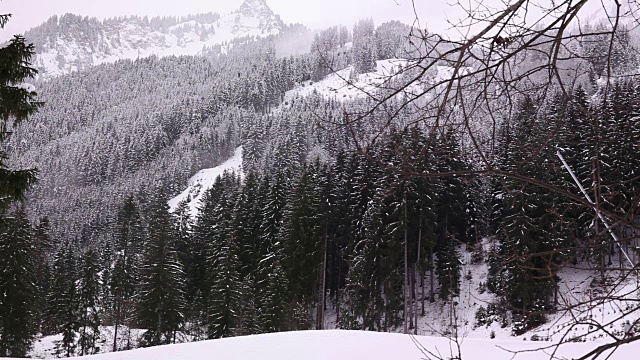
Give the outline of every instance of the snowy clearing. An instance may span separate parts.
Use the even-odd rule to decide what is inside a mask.
[[[408,74],[407,69],[414,68],[415,64],[408,60],[402,59],[388,59],[377,61],[377,67],[375,72],[361,74],[355,79],[350,79],[350,75],[353,70],[353,65],[328,75],[323,79],[317,82],[307,81],[297,85],[294,89],[285,93],[285,104],[297,98],[303,98],[315,93],[326,98],[332,98],[343,101],[374,96],[385,90],[395,90],[405,82],[402,78]],[[419,81],[414,81],[401,92],[408,96],[417,96],[427,88],[450,79],[454,73],[454,68],[447,66],[437,66]],[[461,69],[458,75],[463,75],[473,69],[465,67]],[[443,84],[436,86],[436,90],[440,90]]]
[[[170,208],[170,212],[174,212],[180,202],[188,198],[190,216],[194,217],[197,215],[199,206],[205,191],[211,187],[215,182],[217,177],[221,175],[226,171],[233,171],[242,175],[242,147],[238,147],[234,152],[233,156],[222,164],[214,168],[201,170],[197,172],[194,176],[189,179],[187,188],[180,194],[168,202]]]
[[[407,66],[407,60],[399,59],[378,60],[376,72],[360,74],[357,81],[352,84],[348,83],[350,75],[353,67],[351,66],[339,71],[333,73],[318,82],[307,81],[299,85],[285,94],[285,101],[289,101],[297,97],[306,97],[316,92],[322,96],[329,98],[335,98],[339,100],[351,100],[355,98],[362,98],[367,96],[367,94],[378,90],[381,85],[387,80],[389,75],[397,74],[401,68]]]
[[[163,360],[179,360],[183,359],[196,360],[214,359],[237,360],[296,360],[300,359],[311,360],[329,359],[336,360],[352,360],[356,359],[379,360],[401,359],[406,360],[428,358],[428,351],[436,355],[429,357],[434,358],[439,354],[445,359],[457,358],[458,354],[456,344],[445,338],[423,337],[412,337],[407,335],[369,332],[329,330],[266,334],[164,346],[114,353],[82,357],[94,360],[140,360],[144,359]],[[532,352],[530,351],[550,344],[544,342],[467,339],[463,339],[461,350],[462,360],[514,360],[514,351],[528,351],[515,355],[516,360],[531,360],[550,359],[554,348]],[[595,347],[595,343],[563,344],[553,359],[570,359],[584,355]],[[622,345],[609,359],[613,360],[634,359],[640,348],[640,344]]]

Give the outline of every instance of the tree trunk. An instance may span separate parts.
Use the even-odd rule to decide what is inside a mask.
[[[317,320],[316,329],[320,330],[324,329],[324,317],[326,298],[326,287],[327,245],[327,229],[325,224],[323,231],[321,242],[321,253],[319,291],[319,301],[317,309]]]
[[[421,316],[425,317],[425,291],[424,278],[426,274],[425,270],[422,266],[420,270],[421,288]]]
[[[429,268],[430,274],[430,302],[435,302],[434,287],[434,260],[433,247],[430,247],[429,252],[430,250],[430,270]]]
[[[404,284],[403,288],[404,298],[404,310],[403,314],[404,316],[404,333],[408,334],[408,307],[408,295],[409,297],[407,286],[409,281],[408,266],[408,245],[407,222],[407,211],[406,192],[404,195],[404,251]]]
[[[117,351],[117,338],[119,323],[120,313],[121,311],[119,306],[117,304],[116,306],[115,319],[114,330],[114,334],[113,347],[112,351],[115,352]]]
[[[412,283],[412,287],[413,291],[412,290],[413,297],[412,304],[412,308],[414,315],[414,335],[417,335],[417,324],[418,318],[417,309],[414,308],[415,304],[415,280],[416,272],[422,267],[421,262],[421,257],[422,235],[422,227],[423,219],[421,215],[419,223],[418,245],[416,261],[416,265],[414,265],[413,273],[414,279]],[[421,276],[421,291],[422,299],[421,301],[424,309],[424,288]],[[420,276],[421,272],[417,274]],[[424,314],[424,310],[422,311]]]

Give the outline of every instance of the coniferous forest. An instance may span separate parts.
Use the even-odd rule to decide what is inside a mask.
[[[174,56],[121,60],[50,78],[33,78],[38,93],[13,86],[37,75],[31,63],[46,43],[47,33],[64,33],[79,28],[88,33],[105,24],[95,19],[67,16],[55,19],[0,48],[0,270],[0,356],[26,356],[38,337],[56,334],[55,356],[64,357],[190,341],[285,331],[334,328],[394,332],[417,332],[418,322],[433,303],[457,307],[464,263],[488,263],[488,275],[479,284],[497,300],[474,315],[478,325],[495,320],[518,336],[546,322],[546,317],[558,310],[561,269],[567,264],[595,264],[604,283],[607,269],[622,265],[622,248],[637,262],[632,241],[616,248],[591,208],[574,199],[583,197],[556,153],[560,152],[583,185],[597,190],[598,206],[609,215],[636,221],[640,207],[640,80],[633,76],[620,77],[606,93],[602,91],[603,55],[612,47],[603,36],[571,50],[584,54],[581,63],[589,69],[568,92],[558,86],[547,92],[528,92],[502,102],[513,108],[478,140],[469,138],[464,123],[419,121],[398,96],[377,107],[376,97],[336,98],[314,91],[307,96],[286,96],[293,88],[310,87],[337,71],[348,69],[351,80],[376,70],[377,61],[415,55],[407,35],[412,28],[396,21],[375,25],[372,19],[357,22],[353,28],[338,26],[314,33],[301,25],[285,25],[279,35],[254,39],[240,38],[222,48],[205,49],[202,56]],[[227,171],[217,178],[192,214],[188,198],[171,211],[167,202],[181,192],[194,172],[221,164],[242,146],[242,172]],[[639,65],[634,51],[638,33],[622,28],[614,43],[615,70],[621,73]],[[310,52],[284,55],[279,45],[302,33],[312,39]],[[472,140],[490,155],[491,173],[480,171],[481,160],[472,148]],[[158,30],[180,22],[176,19],[134,19]],[[411,80],[413,68],[393,78],[396,85]],[[615,231],[622,237],[635,231],[629,226],[618,226]],[[540,61],[535,52],[523,61],[525,67]],[[480,129],[489,122],[485,118],[470,120]],[[103,341],[102,331],[110,331],[112,343]],[[21,91],[20,97],[9,97],[9,91]]]

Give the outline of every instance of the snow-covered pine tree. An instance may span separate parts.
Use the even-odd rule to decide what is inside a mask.
[[[62,333],[62,339],[55,342],[55,352],[58,357],[69,357],[74,355],[77,347],[77,338],[79,327],[79,320],[80,314],[77,293],[77,288],[76,283],[78,279],[77,260],[71,245],[67,243],[62,245],[55,257],[52,272],[52,277],[50,290],[47,300],[47,315],[51,320],[54,326],[54,331]]]
[[[457,137],[453,129],[448,128],[439,136],[435,143],[434,153],[437,171],[441,173],[451,173],[454,174],[440,179],[437,200],[437,230],[438,240],[436,246],[436,252],[437,258],[436,267],[440,289],[440,297],[445,300],[458,295],[459,289],[461,263],[457,249],[459,245],[466,242],[467,215],[465,211],[467,204],[466,187],[461,176],[454,173],[466,169],[461,155]]]
[[[35,227],[33,233],[34,260],[36,284],[37,288],[37,296],[35,300],[35,310],[37,322],[37,328],[44,334],[48,335],[50,327],[46,315],[46,301],[49,291],[51,276],[51,271],[52,249],[53,244],[50,235],[50,225],[48,217],[41,217],[39,222]]]
[[[125,199],[117,215],[115,225],[115,252],[112,267],[110,272],[108,302],[114,327],[114,338],[111,351],[119,351],[118,343],[120,326],[127,325],[127,342],[126,349],[130,348],[130,330],[136,309],[135,296],[141,279],[141,261],[143,249],[143,235],[142,221],[139,209],[132,194]]]
[[[143,346],[151,346],[163,344],[175,343],[177,334],[183,324],[183,317],[185,304],[184,297],[184,276],[183,267],[179,260],[176,248],[176,235],[166,202],[166,193],[158,189],[150,205],[149,212],[148,235],[145,244],[138,307],[138,321],[143,328],[147,329],[141,340]]]
[[[100,288],[102,281],[100,277],[99,259],[97,251],[91,247],[83,255],[80,261],[81,268],[78,286],[79,318],[79,334],[78,345],[81,356],[86,355],[94,354],[99,352],[100,327],[101,323],[100,314],[100,309],[102,306],[100,297],[101,293]]]
[[[31,66],[31,58],[35,55],[34,46],[26,42],[24,37],[16,35],[4,46],[0,48],[0,143],[4,142],[8,137],[10,133],[8,129],[10,122],[17,123],[25,119],[36,111],[43,104],[35,99],[37,95],[33,89],[24,82],[33,77],[37,74],[37,70]],[[3,148],[0,152],[0,209],[4,208],[9,204],[14,201],[23,199],[25,194],[36,182],[36,170],[10,170],[6,162],[7,156]],[[4,29],[4,25],[8,22],[10,15],[0,14],[0,29]]]
[[[225,172],[222,176],[218,177],[208,196],[207,201],[216,201],[211,204],[203,204],[203,210],[211,211],[206,216],[213,225],[205,236],[207,236],[206,280],[209,288],[207,300],[207,336],[211,339],[235,336],[239,325],[239,315],[241,311],[242,284],[239,275],[238,245],[234,233],[233,222],[234,210],[239,190],[239,178],[233,173]]]
[[[267,245],[260,242],[260,225],[262,221],[262,215],[261,211],[264,206],[264,196],[260,192],[260,179],[255,172],[251,172],[245,177],[244,184],[239,194],[234,213],[234,235],[237,240],[238,246],[238,256],[240,263],[240,277],[244,278],[253,273],[257,267],[258,262],[264,254],[263,250]]]
[[[23,207],[20,206],[9,214],[0,210],[0,258],[4,259],[0,263],[0,357],[26,357],[32,345],[33,340],[38,331],[38,325],[35,306],[38,294],[36,280],[32,229]]]
[[[550,283],[552,279],[546,270],[549,263],[541,256],[524,256],[548,250],[549,235],[545,233],[542,218],[541,203],[545,201],[546,191],[530,184],[526,184],[509,178],[505,180],[506,188],[503,200],[504,211],[498,236],[500,240],[500,258],[503,264],[500,275],[496,270],[492,274],[501,278],[500,283],[495,282],[499,293],[504,296],[508,304],[513,308],[514,327],[513,332],[519,334],[544,322],[544,315],[541,311],[545,309],[554,288]],[[538,149],[543,142],[540,137],[545,134],[537,116],[538,107],[531,98],[525,97],[519,105],[519,111],[514,119],[513,146],[509,148],[509,160],[505,167],[509,171],[526,176],[536,177],[540,175],[544,162],[530,153],[531,149]]]
[[[320,265],[322,257],[320,253],[321,243],[320,205],[321,199],[317,191],[316,183],[319,169],[312,165],[305,165],[295,185],[294,190],[290,195],[285,215],[285,229],[280,235],[283,246],[284,261],[283,266],[287,272],[289,292],[292,296],[290,300],[293,308],[297,309],[294,315],[294,329],[307,329],[311,327],[312,310],[317,304],[318,297]]]
[[[279,240],[279,234],[281,230],[286,204],[285,185],[284,175],[276,175],[272,181],[267,175],[262,180],[260,187],[260,196],[256,199],[259,205],[257,209],[261,215],[261,221],[258,240],[261,248],[256,270],[255,289],[255,298],[261,332],[275,332],[287,330],[289,324],[287,320],[289,299],[287,277],[282,265],[283,254],[282,249],[283,244]]]

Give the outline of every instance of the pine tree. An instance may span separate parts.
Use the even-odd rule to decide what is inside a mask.
[[[35,53],[33,44],[27,44],[24,37],[16,35],[10,40],[8,44],[0,49],[0,143],[6,140],[10,133],[7,128],[9,121],[20,122],[35,112],[43,104],[34,99],[38,95],[27,86],[22,86],[25,80],[32,78],[37,74],[37,70],[31,66],[31,59]],[[25,194],[37,181],[35,169],[25,170],[10,170],[5,162],[8,155],[0,149],[0,210],[12,202],[23,199]],[[0,15],[0,29],[3,29],[11,15]]]
[[[50,225],[48,217],[42,217],[35,228],[33,233],[35,274],[37,290],[36,304],[35,309],[38,328],[43,334],[47,335],[51,334],[50,329],[50,322],[46,315],[46,301],[50,286],[51,274],[51,263],[52,241],[50,237]]]
[[[242,288],[239,276],[238,269],[239,264],[236,253],[237,251],[235,241],[232,235],[228,235],[221,242],[217,242],[217,248],[213,254],[210,263],[210,271],[214,274],[211,279],[211,289],[209,297],[208,318],[209,325],[208,330],[208,337],[211,339],[223,338],[237,335],[241,324],[240,319],[243,295],[241,291]]]
[[[179,261],[176,249],[176,236],[170,216],[163,191],[157,191],[149,210],[148,236],[145,242],[145,247],[138,307],[138,320],[143,328],[147,329],[143,336],[142,341],[143,346],[152,346],[164,344],[175,343],[177,332],[183,324],[184,303],[184,274],[182,265]]]
[[[236,332],[237,336],[250,335],[255,334],[260,332],[260,329],[258,321],[258,312],[256,304],[256,298],[255,293],[256,285],[253,276],[249,275],[241,281],[240,295],[241,293],[240,304],[240,309],[238,319],[238,324]]]
[[[80,330],[78,343],[81,356],[86,355],[94,354],[99,351],[98,342],[100,335],[100,329],[101,321],[99,312],[101,307],[100,298],[100,291],[99,287],[101,283],[98,254],[94,249],[89,249],[84,254],[81,261],[81,274],[78,289],[78,299],[80,312],[79,327]]]
[[[268,177],[264,178],[260,186],[260,191],[258,211],[260,211],[261,219],[259,234],[260,251],[258,261],[256,265],[255,296],[259,327],[261,332],[276,332],[288,330],[288,324],[286,320],[289,299],[287,277],[282,266],[282,244],[279,240],[279,236],[283,222],[284,213],[286,205],[285,184],[284,176],[280,173],[272,180]]]
[[[254,272],[257,267],[257,263],[263,254],[265,246],[260,241],[260,225],[262,222],[262,215],[261,211],[264,206],[264,194],[260,194],[260,186],[259,179],[256,173],[251,172],[246,177],[234,211],[234,235],[237,240],[238,246],[238,255],[240,263],[240,274],[241,278],[245,278]]]
[[[208,295],[208,325],[207,334],[210,339],[234,336],[238,330],[242,293],[241,279],[239,274],[238,245],[234,234],[233,217],[239,186],[238,179],[234,173],[226,173],[219,177],[211,190],[212,194],[211,200],[217,201],[211,206],[206,207],[212,212],[208,215],[215,226],[208,231],[208,244],[206,264],[207,268],[207,279],[210,289]]]
[[[437,209],[437,227],[438,241],[436,245],[437,262],[436,266],[440,288],[440,298],[445,299],[458,295],[459,289],[461,263],[456,249],[459,244],[465,243],[467,220],[466,208],[467,200],[466,188],[461,177],[455,174],[441,179],[438,190]],[[440,135],[436,142],[435,157],[437,171],[443,173],[454,173],[465,169],[465,165],[461,157],[459,146],[457,139],[452,129],[447,129],[444,134]]]
[[[288,290],[287,277],[285,272],[281,265],[281,251],[278,244],[275,245],[270,247],[271,253],[267,255],[260,261],[257,274],[259,280],[256,283],[256,304],[258,315],[258,322],[261,332],[279,332],[288,330],[287,316],[288,312]]]
[[[128,325],[133,320],[136,306],[134,302],[137,288],[140,282],[141,262],[143,238],[142,220],[137,206],[132,195],[125,199],[117,215],[115,234],[115,255],[109,281],[109,299],[114,327],[114,339],[112,351],[118,351],[118,335],[121,325]],[[130,348],[130,335],[128,331],[126,349]]]
[[[297,182],[288,202],[285,218],[285,226],[280,234],[283,244],[283,267],[287,273],[289,292],[292,296],[291,302],[296,310],[296,328],[305,329],[311,326],[308,320],[311,316],[313,308],[316,304],[319,285],[319,275],[321,232],[319,215],[320,198],[316,192],[314,183],[317,179],[317,169],[313,166],[306,166]]]
[[[48,315],[52,321],[55,327],[55,332],[62,332],[62,340],[56,341],[56,356],[70,357],[74,355],[77,344],[77,336],[79,328],[79,307],[78,303],[76,281],[78,280],[77,267],[77,262],[73,252],[69,244],[64,244],[55,257],[53,266],[51,286],[49,295],[47,300],[48,308]]]
[[[501,224],[501,230],[498,234],[500,241],[500,260],[504,265],[501,270],[493,269],[490,274],[501,280],[493,280],[493,285],[497,292],[505,297],[508,304],[514,308],[514,333],[519,334],[544,322],[544,316],[541,311],[546,310],[548,299],[554,288],[551,284],[553,274],[549,274],[549,269],[554,263],[539,255],[530,255],[554,249],[552,234],[547,229],[553,229],[554,225],[550,224],[545,211],[546,206],[553,205],[553,201],[546,190],[530,184],[523,184],[512,179],[506,179]],[[513,141],[514,146],[510,147],[508,161],[504,166],[506,170],[534,178],[551,170],[541,168],[550,161],[534,157],[544,155],[548,151],[540,151],[540,144],[546,144],[541,138],[547,131],[541,131],[546,124],[540,122],[536,114],[538,109],[532,99],[526,97],[521,103],[519,112],[514,120]],[[533,154],[528,153],[532,149],[538,150]]]
[[[33,340],[38,330],[35,307],[38,289],[36,285],[33,242],[31,226],[21,205],[11,217],[0,216],[0,256],[3,260],[0,264],[0,357],[26,357],[32,345]]]

